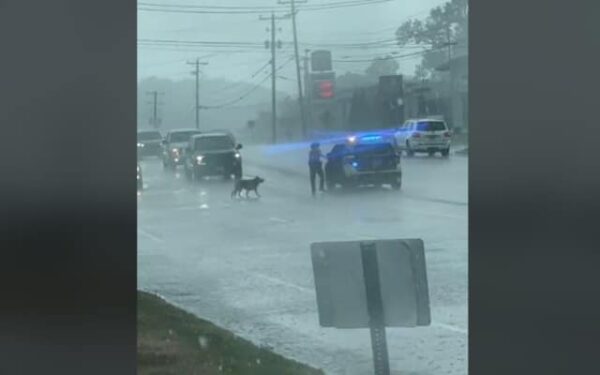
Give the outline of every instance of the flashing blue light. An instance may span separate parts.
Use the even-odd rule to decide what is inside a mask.
[[[382,136],[378,135],[368,135],[370,136],[365,136],[361,137],[361,140],[364,141],[368,142],[371,141],[378,141],[382,139]]]
[[[352,166],[354,167],[358,167],[358,162],[352,162]]]

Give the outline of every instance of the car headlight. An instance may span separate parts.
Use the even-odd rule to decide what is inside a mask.
[[[203,160],[204,157],[201,155],[200,155],[196,157],[196,160],[197,164],[201,164]]]
[[[180,151],[176,148],[174,148],[171,150],[173,154],[178,154],[179,152]]]
[[[241,154],[237,153],[236,152],[234,156],[236,156],[234,157],[238,159],[241,158]]]
[[[137,147],[142,148],[144,147],[144,144],[142,143],[137,143]]]

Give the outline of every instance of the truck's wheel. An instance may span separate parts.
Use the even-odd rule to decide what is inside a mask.
[[[401,177],[397,177],[391,184],[392,189],[396,190],[400,190],[401,186]]]
[[[406,150],[407,156],[411,157],[415,155],[414,150],[411,149],[409,141],[406,141]]]
[[[442,150],[441,153],[443,157],[448,157],[449,155],[450,150],[449,147],[447,148]]]

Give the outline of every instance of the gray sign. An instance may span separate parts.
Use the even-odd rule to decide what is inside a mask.
[[[361,244],[375,245],[376,263],[382,305],[384,325],[390,327],[408,327],[425,326],[430,324],[430,311],[423,241],[419,239],[399,239],[389,240],[312,243],[311,250],[320,325],[325,327],[348,328],[370,328],[370,320],[365,282],[365,274],[361,252]]]

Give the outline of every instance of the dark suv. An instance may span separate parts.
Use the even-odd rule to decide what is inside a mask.
[[[346,187],[373,184],[377,185],[390,184],[393,189],[398,190],[401,186],[402,174],[400,164],[400,156],[394,142],[383,138],[370,136],[363,139],[352,137],[349,142],[335,145],[327,155],[327,161],[325,165],[325,179],[328,189],[332,189],[339,185]]]
[[[155,130],[138,130],[137,135],[137,143],[138,157],[151,156],[160,156],[162,152],[162,137],[160,132]]]
[[[242,159],[239,151],[243,146],[240,144],[236,144],[234,137],[228,133],[205,133],[191,136],[185,151],[185,159],[184,166],[186,176],[191,179],[198,180],[205,176],[214,176],[221,175],[228,179],[233,175],[237,178],[241,178],[242,174]]]
[[[164,169],[175,169],[178,165],[182,165],[184,162],[184,151],[189,142],[191,136],[201,134],[200,130],[192,129],[180,129],[169,131],[165,136],[165,138],[162,143],[163,145],[163,154],[162,158]]]

